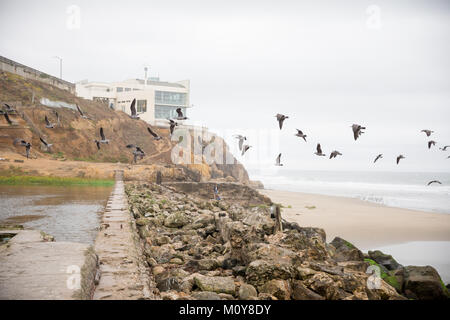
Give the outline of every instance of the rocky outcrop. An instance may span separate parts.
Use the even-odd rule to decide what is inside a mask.
[[[327,244],[325,231],[317,228],[304,228],[294,223],[283,222],[284,231],[275,233],[275,225],[269,210],[270,199],[245,186],[236,184],[219,184],[222,200],[218,201],[212,200],[212,185],[203,183],[195,184],[180,183],[160,185],[150,184],[129,184],[126,189],[130,210],[136,219],[139,234],[145,248],[146,259],[162,299],[211,299],[280,300],[295,299],[299,300],[374,299],[404,299],[394,288],[382,280],[380,286],[370,290],[367,284],[370,275],[365,273],[368,264],[358,249],[341,239],[335,239],[331,244]]]
[[[444,285],[437,271],[432,266],[408,266],[404,268],[402,290],[406,297],[413,299],[430,300],[439,299],[437,300],[448,299],[448,290]]]

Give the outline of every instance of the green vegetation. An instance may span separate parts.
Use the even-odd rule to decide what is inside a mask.
[[[305,208],[310,209],[308,210],[316,209],[316,206],[305,206]]]
[[[367,262],[371,265],[375,265],[379,267],[381,275],[381,278],[387,283],[393,287],[399,292],[401,291],[401,286],[398,281],[396,277],[393,275],[388,274],[382,266],[380,266],[376,261],[367,258],[363,260]]]
[[[87,179],[83,178],[61,177],[50,177],[28,176],[0,176],[0,185],[40,185],[63,186],[114,186],[114,180],[100,179]]]

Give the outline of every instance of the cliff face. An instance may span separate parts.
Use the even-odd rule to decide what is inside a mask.
[[[94,163],[98,162],[115,163],[131,163],[133,159],[132,150],[125,147],[129,144],[134,144],[140,146],[146,154],[145,158],[138,161],[138,165],[152,165],[145,168],[145,175],[136,170],[128,175],[124,178],[141,180],[155,175],[157,171],[162,171],[164,179],[181,180],[206,181],[212,179],[223,179],[245,183],[249,182],[248,175],[244,167],[236,161],[234,165],[208,165],[202,160],[197,164],[176,165],[172,163],[171,155],[173,149],[177,142],[171,141],[168,128],[152,128],[163,138],[156,142],[147,130],[148,124],[141,120],[133,120],[125,113],[111,110],[104,104],[79,98],[64,90],[33,80],[28,80],[16,75],[5,72],[0,72],[0,102],[6,102],[17,109],[17,114],[10,114],[10,119],[18,124],[10,126],[2,116],[0,120],[0,153],[24,154],[24,147],[15,147],[12,143],[15,138],[21,138],[32,143],[32,159],[63,159]],[[56,108],[46,106],[40,103],[41,99],[47,99],[53,101],[59,101],[72,105],[77,104],[90,119],[81,118],[76,110],[64,107]],[[101,126],[104,130],[106,138],[110,140],[109,145],[102,144],[99,151],[94,141],[100,138],[99,131]],[[48,117],[51,123],[57,123],[55,111],[60,115],[60,124],[51,129],[46,128],[44,118]],[[43,137],[47,142],[53,144],[50,154],[40,142],[39,137]],[[190,158],[194,158],[193,150]]]

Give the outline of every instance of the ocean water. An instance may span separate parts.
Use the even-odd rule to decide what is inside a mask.
[[[285,170],[283,168],[272,172],[263,172],[259,170],[248,170],[251,180],[261,180],[267,189],[271,189],[337,196],[349,197],[393,207],[397,207],[422,211],[450,214],[450,172],[368,172],[346,171],[313,171]],[[428,181],[439,180],[443,185],[434,184],[427,187]]]

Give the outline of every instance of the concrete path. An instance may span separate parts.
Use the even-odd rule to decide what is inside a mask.
[[[0,300],[20,299],[41,300],[55,300],[88,299],[94,286],[93,280],[96,270],[96,256],[89,250],[89,245],[85,244],[68,242],[46,242],[40,231],[32,230],[7,230],[0,233],[16,235],[6,244],[0,246]],[[87,271],[87,279],[82,279],[82,270]],[[82,293],[82,287],[86,290]],[[91,262],[86,264],[87,259]]]
[[[151,294],[149,288],[147,269],[144,263],[138,236],[135,227],[134,220],[128,210],[126,196],[124,190],[123,175],[123,171],[116,171],[116,183],[113,191],[108,201],[105,212],[103,213],[101,229],[96,239],[95,246],[95,250],[99,258],[101,277],[98,285],[95,290],[94,296],[94,300],[106,300],[151,299]]]

